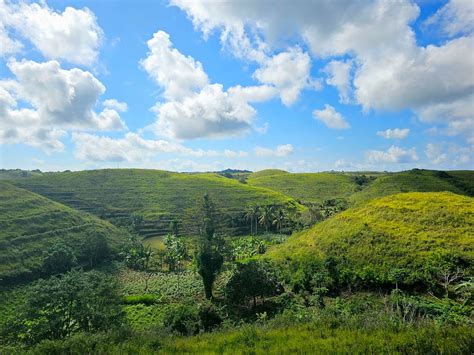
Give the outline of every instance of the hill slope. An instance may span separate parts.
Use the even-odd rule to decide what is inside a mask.
[[[133,216],[140,215],[145,220],[136,229],[145,237],[167,234],[171,220],[175,219],[181,222],[181,231],[185,234],[197,234],[199,229],[199,218],[203,195],[208,192],[216,204],[220,217],[220,231],[229,234],[245,232],[249,223],[242,223],[242,213],[248,204],[266,205],[271,204],[281,205],[292,204],[300,208],[292,199],[280,193],[262,188],[249,186],[216,174],[193,174],[175,173],[155,170],[123,169],[117,170],[111,169],[65,173],[53,173],[14,182],[22,187],[74,208],[89,212],[117,223],[128,223]]]
[[[330,256],[339,262],[342,273],[347,273],[347,277],[366,278],[382,283],[389,283],[394,270],[404,270],[408,276],[405,282],[411,284],[417,283],[429,261],[436,254],[445,255],[450,254],[464,260],[470,266],[474,257],[474,199],[446,192],[441,193],[408,193],[393,195],[370,201],[363,206],[351,208],[315,226],[308,231],[293,236],[286,242],[269,252],[269,257],[278,260],[302,260]]]
[[[413,169],[413,170],[395,173],[379,177],[365,189],[352,195],[349,201],[354,204],[358,204],[375,198],[403,192],[429,192],[448,191],[463,195],[474,196],[474,171],[450,171],[446,172],[442,171],[425,170]]]
[[[247,181],[249,185],[263,187],[277,191],[287,195],[301,202],[315,202],[319,203],[328,199],[347,198],[356,191],[356,185],[350,176],[340,173],[281,173],[259,175],[259,173],[252,174]]]
[[[127,235],[109,223],[87,214],[79,212],[31,192],[14,186],[4,182],[0,182],[0,280],[6,280],[18,278],[27,279],[39,271],[44,250],[59,240],[64,240],[72,247],[79,245],[85,236],[89,233],[96,235],[100,233],[106,237],[112,247]]]

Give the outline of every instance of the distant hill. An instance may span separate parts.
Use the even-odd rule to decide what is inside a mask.
[[[435,193],[424,193],[414,192],[388,196],[370,201],[361,206],[349,209],[313,227],[309,230],[292,236],[289,240],[269,252],[269,257],[275,260],[286,261],[295,261],[330,256],[342,265],[340,272],[357,277],[376,280],[381,283],[388,282],[394,270],[401,270],[411,277],[411,283],[416,283],[417,277],[422,278],[423,270],[428,264],[428,259],[436,254],[441,255],[449,254],[462,259],[472,267],[474,258],[474,199],[447,192]]]
[[[265,177],[278,175],[283,174],[290,174],[287,171],[278,169],[267,169],[259,171],[250,174],[249,178],[253,179],[254,178],[260,178]]]
[[[266,205],[284,205],[291,204],[300,209],[302,208],[292,199],[278,192],[259,187],[252,186],[212,173],[191,174],[177,173],[155,170],[127,169],[110,169],[64,173],[53,173],[15,181],[17,185],[79,210],[89,212],[118,224],[123,223],[129,224],[133,219],[140,234],[145,237],[167,234],[171,220],[179,220],[182,234],[194,235],[199,233],[202,198],[205,193],[209,193],[216,205],[219,213],[219,231],[228,234],[247,233],[248,223],[242,222],[244,208],[249,204]]]
[[[361,191],[356,193],[350,198],[350,202],[354,204],[365,202],[374,198],[404,192],[429,192],[448,191],[463,195],[474,196],[474,171],[439,171],[414,169],[409,171],[394,173],[379,177],[366,188]]]
[[[38,274],[44,251],[58,240],[63,240],[74,249],[82,242],[84,237],[89,233],[96,235],[100,233],[104,235],[112,248],[116,247],[121,240],[125,240],[126,234],[114,226],[91,215],[77,211],[34,193],[14,186],[8,183],[0,181],[0,280],[21,279],[26,280]]]
[[[356,191],[357,186],[352,177],[341,173],[290,173],[278,170],[274,171],[265,171],[252,174],[247,181],[248,185],[263,187],[277,191],[287,195],[298,201],[304,202],[322,202],[327,199],[348,198]]]

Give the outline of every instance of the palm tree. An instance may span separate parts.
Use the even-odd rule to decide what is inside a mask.
[[[281,207],[277,212],[274,217],[273,224],[274,225],[276,226],[278,232],[280,232],[284,224],[285,224],[286,218],[287,217],[285,212]]]
[[[258,234],[258,225],[260,214],[260,207],[256,205],[254,206],[253,207],[253,212],[255,223],[255,234]]]
[[[245,210],[244,217],[247,221],[250,221],[250,234],[253,234],[253,221],[255,217],[255,212],[253,206],[249,205],[248,205]]]
[[[264,207],[259,219],[260,223],[264,226],[266,231],[268,232],[268,229],[271,225],[273,221],[274,207],[275,206],[268,205]]]

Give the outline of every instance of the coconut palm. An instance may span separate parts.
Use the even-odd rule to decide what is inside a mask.
[[[272,225],[274,212],[274,206],[268,205],[263,208],[259,218],[259,222],[264,226],[266,231],[268,232],[269,227]]]
[[[281,207],[276,213],[273,220],[273,225],[275,225],[277,229],[278,232],[280,232],[286,221],[286,219],[287,217],[285,212]]]

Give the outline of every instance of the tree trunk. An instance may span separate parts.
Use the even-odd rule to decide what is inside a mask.
[[[204,287],[205,295],[206,299],[211,299],[213,298],[212,291],[212,285],[207,283],[204,283]]]

